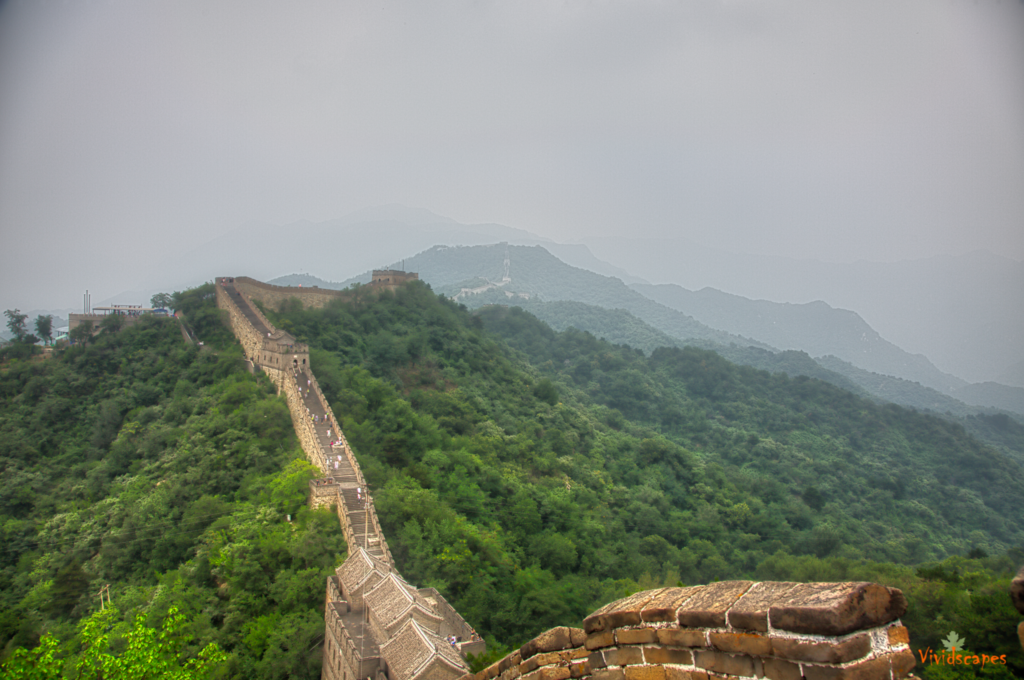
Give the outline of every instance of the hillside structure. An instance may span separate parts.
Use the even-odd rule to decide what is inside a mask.
[[[217,280],[217,305],[226,311],[233,330],[255,370],[263,370],[285,396],[300,443],[309,458],[325,476],[310,482],[310,507],[330,507],[337,513],[349,550],[349,557],[326,582],[323,680],[455,680],[470,671],[464,656],[486,652],[485,643],[435,588],[414,588],[398,573],[379,524],[365,478],[338,423],[310,368],[308,346],[273,325],[253,302],[273,307],[295,297],[308,307],[320,307],[345,294],[339,291],[273,286],[242,277],[224,277]],[[419,276],[403,272],[385,272],[376,288],[392,289]]]

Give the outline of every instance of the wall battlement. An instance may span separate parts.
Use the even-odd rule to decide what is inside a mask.
[[[576,679],[609,680],[707,680],[711,679],[830,680],[896,679],[906,677],[915,664],[907,630],[898,620],[907,607],[901,591],[871,583],[807,583],[730,581],[708,585],[641,592],[600,608],[583,621],[584,629],[556,628],[545,632],[500,661],[475,674],[468,674],[460,680],[559,680]]]

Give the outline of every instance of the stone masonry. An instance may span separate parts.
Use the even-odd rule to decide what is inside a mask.
[[[642,592],[604,606],[583,620],[584,629],[558,628],[547,631],[494,665],[461,680],[562,680],[579,678],[597,680],[705,680],[718,678],[789,680],[857,680],[905,678],[915,664],[907,629],[898,622],[907,605],[901,591],[871,583],[807,583],[730,581],[707,585]]]
[[[217,305],[226,311],[231,327],[253,365],[266,373],[286,398],[295,430],[304,451],[325,477],[310,481],[310,507],[332,507],[337,513],[348,547],[349,557],[327,581],[322,678],[329,680],[455,680],[469,672],[463,656],[485,652],[485,643],[434,588],[417,589],[407,583],[396,570],[359,465],[309,365],[308,348],[287,333],[274,327],[252,302],[254,298],[266,304],[277,304],[299,295],[306,306],[321,306],[342,296],[338,292],[270,286],[250,279],[225,277],[217,280]],[[390,279],[380,288],[392,288],[399,283]]]

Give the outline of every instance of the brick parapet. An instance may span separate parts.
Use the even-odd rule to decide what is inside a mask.
[[[552,629],[504,659],[465,680],[512,680],[521,677],[531,680],[564,680],[568,678],[592,678],[596,680],[705,680],[709,678],[766,678],[777,680],[895,679],[905,677],[916,663],[909,647],[909,634],[899,621],[907,606],[901,591],[870,583],[792,583],[734,581],[687,588],[669,588],[642,592],[604,606],[585,619],[582,639],[572,640],[572,629]]]

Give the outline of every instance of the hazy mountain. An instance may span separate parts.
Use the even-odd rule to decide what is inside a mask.
[[[948,394],[967,385],[966,381],[941,372],[925,356],[909,354],[883,338],[856,313],[848,310],[836,309],[821,301],[801,304],[779,303],[763,300],[753,300],[709,288],[691,291],[674,284],[633,284],[633,288],[655,301],[682,312],[711,327],[758,340],[780,349],[805,351],[812,356],[834,355],[864,370],[914,381]]]
[[[1024,389],[991,382],[986,382],[966,385],[953,393],[956,398],[967,403],[979,406],[996,408],[1017,413],[1024,414]]]
[[[595,256],[657,284],[673,283],[694,291],[708,287],[749,298],[794,303],[824,301],[833,307],[856,311],[876,331],[891,342],[913,354],[924,354],[941,370],[971,382],[994,381],[1024,388],[1024,263],[982,251],[961,255],[886,263],[862,261],[842,264],[738,253],[705,247],[686,239],[639,239],[627,237],[590,238],[586,242]]]
[[[571,300],[610,309],[627,309],[638,318],[664,333],[680,339],[704,339],[726,344],[732,343],[769,347],[762,343],[710,328],[686,315],[651,300],[630,288],[619,279],[602,275],[566,264],[540,246],[525,246],[500,244],[487,246],[434,247],[404,260],[406,269],[417,273],[438,292],[448,295],[471,307],[477,307],[503,298],[506,302],[538,298],[544,301]],[[370,272],[345,281],[341,285],[370,281]],[[476,288],[476,293],[464,292],[465,288]],[[508,266],[506,278],[506,257]]]

